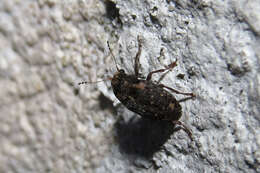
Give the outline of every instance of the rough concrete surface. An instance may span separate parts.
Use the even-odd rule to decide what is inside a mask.
[[[260,124],[260,4],[259,0],[232,0],[226,1],[210,0],[62,0],[0,0],[0,169],[0,173],[60,172],[115,173],[135,172],[150,173],[154,172],[165,173],[210,173],[214,172],[229,173],[249,173],[260,172]],[[116,71],[115,64],[109,54],[106,41],[109,40],[119,66],[129,73],[133,73],[134,57],[137,51],[137,35],[141,36],[143,46],[140,63],[143,76],[178,59],[178,66],[166,75],[161,83],[185,92],[193,92],[197,95],[196,99],[182,102],[183,110],[182,120],[192,131],[195,139],[192,143],[183,131],[174,132],[171,124],[167,122],[158,122],[142,119],[122,106],[113,94],[109,80],[97,83],[79,86],[76,84],[84,80],[92,82],[108,78]],[[157,80],[161,77],[157,73],[152,80]],[[184,98],[180,95],[175,96],[179,99]]]

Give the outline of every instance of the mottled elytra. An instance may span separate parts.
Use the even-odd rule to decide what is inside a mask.
[[[139,35],[138,37],[138,51],[135,57],[134,74],[126,74],[124,70],[118,68],[115,57],[110,47],[109,42],[107,42],[111,54],[116,64],[117,71],[111,79],[111,83],[114,94],[123,105],[130,110],[138,114],[142,117],[154,120],[161,120],[170,121],[174,124],[180,126],[176,129],[182,129],[187,133],[191,140],[193,140],[192,134],[190,130],[179,120],[182,115],[182,108],[179,102],[185,101],[196,96],[192,93],[185,93],[169,87],[162,84],[158,84],[158,82],[154,82],[151,80],[153,74],[162,72],[166,72],[172,69],[177,66],[177,60],[173,62],[164,68],[150,72],[145,79],[140,79],[139,74],[139,60],[141,53],[142,45]],[[177,94],[187,95],[188,97],[180,100],[176,100],[176,99],[169,91],[173,92]],[[78,84],[82,84],[86,82],[82,82]]]

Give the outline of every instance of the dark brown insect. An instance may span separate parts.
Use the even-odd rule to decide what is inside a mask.
[[[177,60],[172,63],[163,69],[156,70],[151,72],[147,75],[146,79],[140,79],[139,74],[139,60],[141,53],[142,46],[140,38],[138,36],[138,51],[135,58],[135,63],[134,68],[135,74],[126,74],[124,70],[119,68],[116,65],[117,71],[114,75],[111,80],[111,84],[115,95],[125,107],[134,112],[138,114],[142,117],[154,120],[163,120],[170,121],[174,124],[180,125],[178,129],[183,129],[189,136],[191,140],[193,140],[191,131],[179,120],[182,115],[182,110],[180,102],[185,101],[196,96],[192,93],[185,93],[166,86],[162,84],[157,84],[151,80],[153,74],[170,70],[177,66]],[[169,91],[174,92],[177,94],[187,95],[191,97],[188,97],[178,101]],[[116,61],[112,51],[108,42],[109,50],[115,61]],[[86,83],[87,82],[82,82],[78,84]]]

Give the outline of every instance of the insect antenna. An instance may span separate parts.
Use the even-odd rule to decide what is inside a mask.
[[[112,77],[109,77],[105,79],[104,80],[91,82],[87,81],[83,81],[78,83],[78,85],[88,84],[92,84],[102,82],[108,80],[112,80]],[[107,44],[110,52],[112,56],[116,66],[117,70],[118,72],[119,70],[119,68],[118,68],[116,59],[114,55],[110,46],[109,41],[107,41]]]
[[[88,84],[92,84],[102,82],[108,80],[113,80],[111,79],[113,78],[109,77],[105,79],[104,80],[91,82],[87,81],[83,81],[78,83],[78,85]]]
[[[114,60],[117,70],[118,72],[119,70],[119,68],[118,68],[116,59],[112,51],[108,40],[107,43],[107,44],[110,52]]]

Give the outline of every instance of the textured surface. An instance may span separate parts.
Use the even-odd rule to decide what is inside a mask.
[[[260,137],[259,133],[260,121],[260,29],[260,3],[254,0],[235,0],[225,1],[203,0],[151,0],[147,1],[125,0],[118,1],[94,0],[70,0],[66,1],[50,0],[31,1],[27,0],[8,0],[0,2],[0,168],[0,172],[86,172],[90,173],[117,172],[158,172],[162,173],[211,172],[249,173],[260,172]],[[111,76],[116,69],[107,49],[106,41],[109,40],[120,67],[125,69],[128,73],[133,73],[133,58],[137,51],[137,35],[141,35],[143,42],[143,50],[141,56],[141,71],[144,76],[150,71],[161,68],[178,58],[178,66],[161,81],[165,85],[187,92],[191,91],[198,95],[196,99],[182,103],[183,115],[181,119],[193,132],[196,140],[192,143],[184,132],[173,132],[170,124],[154,122],[142,119],[137,115],[125,109],[114,97],[109,81],[101,83],[78,87],[76,83],[83,80],[96,81]],[[177,74],[184,74],[184,79],[177,78]],[[155,75],[154,80],[158,79],[161,75]],[[159,55],[163,47],[163,56]]]

